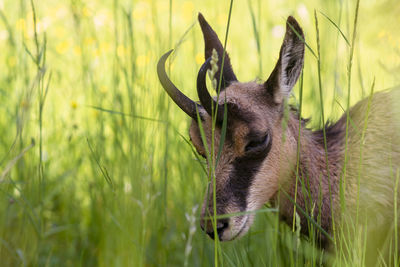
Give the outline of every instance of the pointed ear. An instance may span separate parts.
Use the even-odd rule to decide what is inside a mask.
[[[201,13],[199,13],[198,18],[202,31],[204,39],[205,47],[205,60],[211,57],[213,49],[217,50],[218,56],[218,72],[214,75],[218,82],[220,76],[220,72],[222,64],[223,52],[223,46],[214,30],[210,26]],[[225,55],[221,87],[221,91],[227,87],[231,82],[238,81],[233,71],[228,54],[226,53]]]
[[[302,30],[297,21],[291,16],[289,16],[286,22],[286,32],[283,43],[280,50],[280,55],[277,63],[269,78],[264,85],[269,94],[273,97],[275,103],[279,104],[282,103],[285,98],[288,98],[292,89],[296,83],[302,71],[304,60],[304,35]]]

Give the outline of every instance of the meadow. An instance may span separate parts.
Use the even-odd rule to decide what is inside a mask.
[[[293,15],[302,26],[309,46],[306,50],[303,86],[303,117],[310,118],[309,128],[320,128],[326,120],[336,121],[346,108],[349,96],[351,105],[370,94],[372,85],[376,91],[400,85],[400,5],[398,0],[361,0],[357,9],[358,1],[334,0],[243,1],[179,0],[162,1],[90,0],[51,1],[47,0],[0,0],[0,149],[0,266],[208,266],[216,264],[223,266],[319,266],[324,255],[312,243],[278,220],[277,209],[269,207],[258,213],[256,221],[249,234],[239,240],[218,244],[218,255],[214,255],[214,242],[201,231],[199,224],[201,206],[208,182],[203,163],[197,159],[188,141],[189,118],[169,98],[159,83],[156,73],[156,65],[160,56],[171,48],[175,50],[168,67],[171,78],[184,93],[193,99],[197,99],[195,83],[198,70],[204,61],[202,36],[196,19],[199,11],[203,14],[223,40],[232,3],[232,8],[227,47],[235,71],[241,81],[267,78],[277,59],[287,16]],[[362,261],[354,258],[349,260],[338,260],[336,266],[362,266]],[[292,105],[297,105],[299,100],[299,86],[295,86]],[[316,19],[318,19],[319,47],[317,42]],[[317,73],[321,75],[321,99]],[[321,105],[325,112],[324,122],[321,115]]]

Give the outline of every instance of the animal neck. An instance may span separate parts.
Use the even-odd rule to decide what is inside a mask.
[[[294,211],[300,216],[301,228],[302,233],[306,234],[310,234],[310,226],[316,228],[309,221],[305,213],[329,233],[331,229],[332,217],[333,212],[338,199],[339,185],[339,180],[343,158],[344,122],[342,118],[337,123],[320,130],[313,131],[305,127],[305,122],[300,124],[298,119],[293,114],[289,120],[288,130],[296,138],[299,151],[297,160],[286,185],[281,188],[287,192],[280,194],[279,204],[282,218],[291,225],[293,222]],[[318,239],[324,244],[327,240],[323,234],[318,234]],[[296,211],[294,209],[294,202],[296,202]]]

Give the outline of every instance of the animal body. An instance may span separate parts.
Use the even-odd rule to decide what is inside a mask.
[[[200,102],[194,102],[177,89],[165,74],[164,65],[170,52],[164,55],[158,63],[158,74],[162,85],[174,102],[191,117],[190,138],[198,153],[206,158],[206,151],[211,151],[212,137],[215,143],[213,153],[218,154],[226,104],[226,132],[219,160],[215,168],[216,207],[217,215],[253,211],[259,209],[267,202],[278,205],[281,218],[291,224],[295,209],[300,218],[301,230],[304,234],[310,234],[310,218],[317,222],[326,233],[319,232],[318,239],[321,247],[333,247],[327,236],[333,237],[348,236],[347,243],[362,235],[368,245],[366,262],[374,263],[379,256],[384,254],[382,247],[393,237],[397,200],[395,186],[399,178],[400,156],[400,88],[373,94],[355,105],[335,123],[317,131],[309,130],[296,111],[287,109],[287,100],[302,71],[304,59],[304,34],[297,21],[292,16],[287,19],[286,32],[276,65],[269,77],[264,83],[250,82],[239,82],[232,68],[229,56],[224,54],[223,47],[217,35],[200,13],[199,22],[204,36],[206,60],[199,72],[197,80],[197,89]],[[213,238],[217,237],[222,241],[231,240],[246,234],[254,219],[254,212],[218,219],[214,228],[212,217],[214,213],[213,204],[213,187],[211,182],[203,205],[201,224],[202,229]],[[209,96],[205,80],[206,72],[210,67],[210,58],[214,49],[218,55],[216,78],[222,77],[219,98]],[[200,132],[198,118],[200,118],[208,149],[204,145]],[[216,111],[216,123],[214,135],[212,131],[212,111]],[[344,245],[338,240],[337,246]]]

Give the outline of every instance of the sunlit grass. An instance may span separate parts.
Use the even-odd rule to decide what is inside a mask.
[[[200,229],[198,221],[202,201],[206,190],[207,176],[186,141],[189,119],[171,101],[161,87],[156,76],[156,62],[163,53],[172,48],[176,48],[169,67],[171,78],[191,99],[196,99],[195,80],[198,69],[203,62],[203,41],[196,20],[197,12],[202,12],[223,40],[229,13],[229,1],[47,1],[33,1],[35,13],[30,1],[0,0],[0,101],[0,199],[0,257],[2,265],[15,266],[91,266],[140,266],[208,266],[215,263],[214,244]],[[293,104],[301,104],[302,117],[312,117],[309,127],[317,127],[328,120],[336,120],[347,108],[348,90],[351,86],[350,106],[369,94],[373,83],[375,92],[400,83],[400,59],[399,6],[396,0],[387,0],[380,3],[368,0],[361,1],[352,72],[351,84],[347,86],[348,76],[349,45],[344,36],[351,42],[356,1],[291,1],[287,3],[258,1],[234,1],[227,45],[236,74],[241,81],[267,78],[276,61],[283,36],[285,19],[293,14],[304,28],[308,46],[302,83],[294,88]],[[255,224],[248,235],[237,241],[218,244],[218,260],[222,266],[260,265],[271,266],[318,266],[324,256],[312,244],[315,237],[310,237],[308,241],[292,232],[292,227],[279,222],[276,212],[259,212]],[[319,45],[318,49],[315,32],[314,9],[318,15]],[[351,266],[352,262],[342,260],[340,264]],[[317,60],[310,50],[320,52]],[[394,173],[396,184],[400,175]],[[391,246],[398,247],[397,238]]]

